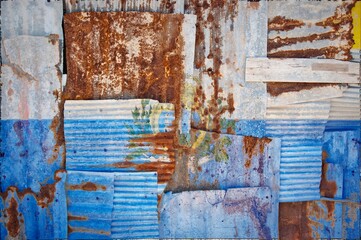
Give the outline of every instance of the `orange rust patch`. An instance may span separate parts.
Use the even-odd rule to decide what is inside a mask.
[[[88,219],[88,217],[80,216],[76,216],[68,215],[68,221],[87,221]]]
[[[328,165],[326,161],[326,160],[328,156],[327,152],[323,151],[322,154],[322,172],[320,186],[320,190],[321,196],[332,198],[336,195],[337,191],[337,186],[336,181],[331,181],[327,180],[327,175]]]
[[[343,48],[343,47],[338,48],[333,46],[328,46],[330,47],[326,47],[317,49],[311,49],[293,50],[289,50],[279,51],[272,53],[268,53],[267,55],[268,57],[289,58],[307,58],[322,57],[334,59],[339,52],[344,50],[347,51],[347,48]],[[351,55],[347,56],[342,60],[347,60],[347,61],[352,59]],[[350,50],[349,48],[348,51]]]
[[[106,190],[106,186],[97,184],[90,182],[84,182],[80,184],[69,185],[67,188],[73,190],[78,190],[91,191],[95,191],[100,190],[104,191]]]
[[[107,232],[102,230],[98,230],[86,228],[74,227],[72,227],[68,225],[68,234],[70,234],[74,232],[91,233],[96,234],[105,235],[109,236],[110,234],[110,232]]]
[[[268,138],[258,138],[250,136],[245,136],[243,139],[243,150],[245,154],[246,154],[248,158],[247,158],[245,163],[245,167],[248,168],[251,166],[251,161],[253,156],[259,154],[263,154],[264,150],[266,144],[270,143],[272,140]]]
[[[287,31],[292,30],[298,27],[305,25],[306,24],[302,21],[294,19],[287,19],[283,16],[277,16],[268,21],[268,30],[271,31]]]
[[[318,87],[338,86],[337,85],[339,84],[321,83],[296,83],[278,82],[271,82],[267,83],[267,92],[272,96],[278,96],[282,94],[282,93],[291,92],[298,92],[302,90],[309,90]]]
[[[57,34],[51,34],[47,37],[49,38],[49,42],[53,43],[51,44],[54,45],[59,41],[59,35]]]
[[[20,225],[18,217],[19,216],[18,209],[18,204],[15,198],[11,198],[9,207],[6,210],[7,215],[8,219],[6,226],[8,233],[11,237],[18,237],[18,236],[20,232]]]
[[[247,6],[252,9],[255,10],[257,10],[259,7],[260,6],[259,1],[251,1],[253,2],[248,2]]]

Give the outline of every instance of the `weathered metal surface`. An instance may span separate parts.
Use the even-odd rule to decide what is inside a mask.
[[[271,189],[276,200],[279,186],[279,155],[280,143],[279,139],[261,138],[221,134],[196,130],[191,130],[191,147],[184,149],[178,151],[176,168],[171,182],[168,186],[166,190],[176,192],[194,190],[226,190],[230,188],[249,187],[267,186]]]
[[[66,0],[65,3],[67,13],[76,12],[94,11],[99,12],[127,11],[148,12],[176,13],[184,13],[184,0],[136,0],[114,0],[110,1],[106,0],[84,0],[80,1]]]
[[[78,12],[64,15],[64,25],[67,48],[67,83],[65,89],[65,99],[73,99],[144,98],[149,98],[164,102],[170,102],[175,104],[177,124],[181,133],[189,131],[190,113],[191,105],[189,99],[193,99],[193,91],[192,84],[195,32],[195,16],[178,14],[140,13],[130,12]]]
[[[264,83],[245,84],[245,66],[246,56],[266,56],[267,12],[267,1],[258,2],[236,1],[207,1],[191,0],[186,3],[185,12],[197,15],[195,58],[194,66],[195,70],[194,77],[197,84],[193,107],[193,128],[218,132],[222,132],[222,123],[229,120],[252,119],[264,119],[266,99],[266,88]]]
[[[1,192],[0,207],[0,239],[62,239],[67,238],[67,223],[66,212],[65,183],[66,175],[64,170],[59,170],[54,173],[54,181],[51,183],[43,183],[40,188],[40,190],[35,190],[28,188],[21,190],[17,187],[13,186]],[[3,174],[7,173],[2,171],[2,180],[4,180]],[[15,170],[16,166],[11,169]],[[31,181],[31,177],[27,178]]]
[[[66,143],[67,164],[67,169],[72,170],[105,171],[157,171],[159,184],[165,185],[171,177],[175,166],[174,139],[175,135],[174,128],[174,108],[172,104],[166,103],[160,103],[155,100],[135,99],[133,100],[84,100],[66,101],[64,113],[64,128]]]
[[[350,50],[354,43],[352,37],[352,20],[351,9],[355,4],[356,0],[340,1],[342,0],[322,2],[302,0],[300,1],[275,1],[269,2],[268,15],[268,57],[297,58],[307,58],[311,57],[324,58],[330,58],[344,60],[351,60]]]
[[[361,118],[361,88],[359,84],[352,84],[348,86],[348,88],[343,92],[342,96],[335,98],[331,99],[330,117],[328,117],[332,120],[360,120]]]
[[[257,188],[241,188],[224,190],[182,192],[176,194],[168,193],[163,196],[160,208],[160,238],[174,238],[252,238],[269,239],[278,237],[278,203],[272,205],[272,200],[273,196],[269,188],[265,187]]]
[[[149,238],[159,238],[158,206],[157,173],[155,172],[150,172],[148,173],[116,173],[114,183],[114,203],[113,207],[111,233],[112,231],[112,238],[140,238],[144,239]]]
[[[67,182],[66,180],[67,200],[68,226],[68,235],[69,239],[85,239],[106,238],[111,239],[111,229],[114,195],[114,173],[68,171]]]
[[[352,62],[339,61],[331,59],[312,59],[290,58],[276,59],[278,58],[247,58],[246,67],[246,81],[253,82],[306,82],[329,83],[360,83],[360,64]]]
[[[287,202],[311,200],[316,200],[320,199],[319,187],[321,178],[321,167],[322,163],[321,159],[322,151],[322,138],[326,123],[326,121],[306,120],[298,120],[292,119],[288,120],[268,120],[266,124],[266,136],[281,138],[280,176],[280,191],[279,202]]]

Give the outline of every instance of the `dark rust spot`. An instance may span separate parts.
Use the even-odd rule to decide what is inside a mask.
[[[99,190],[106,191],[106,186],[98,184],[97,184],[90,182],[83,182],[80,184],[68,185],[67,188],[72,190],[76,190],[93,191],[97,191]]]
[[[8,219],[6,226],[9,235],[14,238],[19,236],[20,231],[20,223],[18,217],[19,217],[18,208],[18,204],[15,198],[11,198],[9,206],[6,210],[7,215]]]
[[[337,85],[339,84],[323,83],[295,83],[277,82],[271,82],[267,83],[267,91],[270,95],[275,97],[287,92],[298,92],[302,90],[309,90],[318,87],[338,86]]]
[[[270,143],[272,140],[268,138],[258,138],[250,136],[244,136],[243,141],[243,150],[244,152],[247,157],[245,163],[245,167],[248,168],[251,166],[252,157],[255,155],[262,154],[263,154],[264,150],[266,144]]]
[[[322,172],[320,186],[320,190],[321,196],[332,198],[336,195],[337,191],[337,186],[336,181],[331,181],[327,180],[327,176],[328,164],[326,161],[326,160],[328,157],[328,155],[326,151],[323,151],[322,154]]]
[[[53,43],[51,44],[53,45],[57,44],[57,43],[59,40],[59,35],[57,34],[51,34],[47,37],[49,38],[49,42]]]
[[[88,217],[82,216],[73,216],[68,214],[68,221],[87,221],[88,219]]]

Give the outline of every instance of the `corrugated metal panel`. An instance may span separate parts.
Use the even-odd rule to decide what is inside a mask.
[[[356,84],[352,84],[344,91],[341,97],[331,99],[330,117],[328,117],[332,120],[360,120],[361,118],[361,89],[360,85]]]
[[[158,216],[157,177],[157,172],[150,172],[148,173],[115,173],[114,192],[114,202],[112,218],[112,225],[111,230],[112,234],[112,238],[159,238]]]
[[[0,207],[1,211],[0,234],[0,239],[62,239],[67,238],[66,198],[65,197],[65,186],[66,175],[64,170],[58,170],[54,175],[54,182],[42,185],[39,191],[35,191],[30,188],[24,190],[20,190],[16,187],[11,187],[6,190],[1,192]],[[30,176],[28,180],[32,180]]]
[[[322,5],[317,1],[301,0],[296,2],[292,1],[275,1],[269,2],[268,15],[268,57],[280,57],[285,58],[289,57],[306,58],[312,57],[329,58],[333,58],[343,60],[351,60],[350,50],[353,46],[352,33],[352,19],[351,10],[356,1],[354,0],[343,1],[339,0],[335,1],[328,1]]]
[[[193,67],[196,17],[192,15],[128,12],[79,12],[64,15],[64,26],[67,48],[67,83],[65,89],[65,99],[71,100],[88,99],[150,98],[163,102],[170,102],[175,105],[177,124],[181,132],[186,134],[189,129],[191,102],[193,98]]]
[[[2,40],[3,45],[7,59],[7,64],[2,66],[1,81],[2,79],[1,104],[1,159],[0,163],[1,179],[1,194],[4,208],[13,211],[12,215],[2,215],[4,220],[1,224],[1,238],[28,238],[32,239],[47,238],[66,238],[67,230],[63,225],[66,221],[66,210],[65,191],[63,191],[62,175],[59,171],[63,164],[64,156],[61,113],[60,115],[61,102],[58,98],[61,93],[60,54],[59,36],[52,35],[48,37],[20,36]],[[17,16],[20,20],[25,13],[21,12]],[[56,23],[49,21],[49,26]],[[7,199],[8,192],[12,197]],[[12,13],[12,9],[5,14]]]
[[[85,0],[79,1],[65,0],[66,10],[67,13],[75,12],[94,11],[101,12],[124,11],[154,12],[171,13],[184,13],[184,0],[176,0],[172,1],[168,0],[155,0],[157,1],[151,0],[114,0],[110,1],[102,0]]]
[[[68,175],[66,183],[67,195],[67,208],[69,225],[68,226],[68,237],[71,239],[87,239],[106,238],[111,239],[111,228],[113,207],[114,195],[114,175],[113,173],[68,171]]]
[[[266,136],[281,138],[280,176],[280,202],[286,202],[312,200],[316,200],[320,198],[319,188],[320,182],[322,160],[321,162],[322,148],[322,138],[326,123],[326,121],[306,120],[267,120],[266,125]]]
[[[359,63],[340,61],[329,59],[311,59],[289,58],[284,58],[280,59],[274,58],[247,58],[246,67],[246,81],[251,82],[306,82],[329,83],[360,83],[360,67]]]
[[[160,234],[161,238],[250,238],[269,239],[278,237],[278,203],[272,205],[272,194],[269,188],[238,188],[225,191],[220,190],[216,191],[200,191],[184,192],[176,194],[169,193],[163,196],[160,208],[161,223],[160,224]]]
[[[159,184],[166,184],[171,177],[174,170],[175,163],[174,144],[174,108],[172,104],[164,103],[160,103],[154,100],[135,99],[133,100],[92,100],[66,101],[64,113],[64,128],[66,143],[67,169],[72,170],[105,171],[158,171]]]
[[[196,82],[196,92],[193,105],[194,119],[192,127],[199,129],[218,132],[222,132],[221,123],[230,119],[236,120],[243,119],[264,119],[266,103],[266,89],[263,83],[245,84],[245,66],[246,56],[266,56],[267,12],[267,1],[254,2],[240,1],[221,1],[221,2],[193,0],[186,3],[185,12],[197,15],[195,59],[195,69],[194,78]]]
[[[191,140],[192,146],[187,149],[178,150],[176,169],[171,183],[168,185],[167,190],[174,192],[194,190],[226,190],[230,188],[248,187],[269,186],[273,194],[277,200],[279,184],[279,173],[280,143],[279,139],[262,138],[258,138],[247,136],[241,136],[221,134],[196,130],[192,130],[191,135]]]

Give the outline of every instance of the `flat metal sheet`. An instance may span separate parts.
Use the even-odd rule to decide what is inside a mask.
[[[297,82],[332,83],[359,83],[360,81],[359,75],[360,71],[360,64],[352,62],[339,61],[331,59],[313,59],[291,58],[247,58],[246,67],[246,81],[251,82]]]
[[[143,172],[141,173],[115,173],[114,188],[114,196],[111,231],[112,233],[112,238],[139,238],[143,239],[152,238],[159,238],[158,203],[158,195],[157,172]]]
[[[179,150],[177,156],[177,165],[171,183],[168,184],[166,191],[176,192],[194,190],[226,190],[230,188],[249,187],[267,186],[271,189],[274,196],[278,195],[279,185],[279,169],[280,147],[281,143],[279,139],[261,138],[221,134],[197,130],[192,130],[191,135],[191,141],[192,145],[187,149]]]
[[[241,120],[264,119],[266,104],[266,86],[262,83],[245,83],[245,64],[247,56],[266,56],[267,22],[267,1],[254,2],[240,1],[224,1],[220,2],[193,0],[186,3],[185,12],[197,15],[196,39],[194,70],[194,78],[196,82],[196,90],[193,107],[193,116],[192,127],[199,129],[217,132],[222,132],[222,122],[230,120]]]
[[[59,170],[54,173],[54,182],[52,183],[42,184],[39,191],[35,191],[30,188],[20,190],[16,187],[11,187],[0,193],[0,207],[1,211],[0,234],[0,239],[63,239],[67,238],[67,205],[65,189],[66,174],[64,170]]]
[[[293,58],[327,58],[343,60],[351,60],[352,57],[350,51],[354,43],[352,37],[352,19],[351,10],[357,1],[352,0],[344,1],[339,0],[335,1],[324,1],[321,3],[317,1],[300,0],[302,1],[275,1],[269,2],[268,15],[268,57]]]
[[[68,229],[69,239],[111,239],[111,228],[113,207],[114,195],[114,173],[90,172],[68,171],[68,175],[66,183],[67,197]]]
[[[257,188],[243,188],[229,189],[226,191],[221,190],[184,192],[175,194],[168,193],[163,196],[160,208],[160,238],[252,238],[269,239],[278,237],[278,203],[272,205],[272,200],[273,196],[269,188],[265,187]]]
[[[177,122],[181,134],[189,132],[191,104],[193,97],[193,67],[196,17],[194,15],[129,12],[76,12],[64,15],[64,27],[67,50],[67,81],[64,96],[67,100],[150,98],[164,103],[169,102],[175,105]]]
[[[142,99],[134,99],[132,100],[84,100],[66,101],[64,113],[64,128],[66,143],[66,153],[67,159],[66,166],[68,170],[89,171],[157,171],[159,184],[165,185],[171,177],[175,166],[174,139],[175,135],[174,128],[174,109],[173,104],[165,103],[160,103],[156,100]]]

